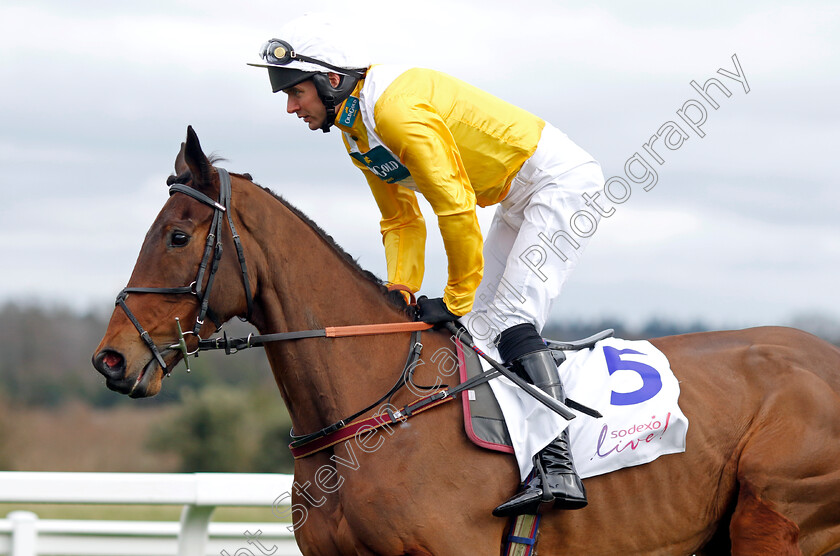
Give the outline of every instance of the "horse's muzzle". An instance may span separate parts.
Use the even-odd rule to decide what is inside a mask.
[[[126,365],[125,358],[118,352],[111,350],[104,350],[94,355],[92,362],[95,369],[106,378],[106,386],[111,390],[123,394],[131,394],[136,382],[135,380],[131,380],[126,377]]]

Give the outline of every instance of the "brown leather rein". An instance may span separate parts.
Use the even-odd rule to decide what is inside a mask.
[[[327,448],[352,436],[357,432],[354,426],[359,417],[377,408],[384,402],[388,401],[404,386],[409,384],[420,390],[438,390],[447,385],[424,386],[415,384],[412,379],[423,346],[420,340],[421,331],[431,329],[432,325],[422,322],[398,322],[387,323],[330,327],[319,329],[261,335],[251,335],[239,338],[228,338],[226,332],[221,338],[200,339],[197,349],[191,353],[187,351],[185,337],[182,332],[180,342],[172,347],[183,352],[185,358],[200,351],[223,349],[226,354],[232,354],[247,348],[260,346],[270,342],[287,341],[311,338],[337,338],[412,332],[408,357],[398,378],[392,388],[372,404],[315,432],[303,435],[296,435],[291,431],[292,442],[290,448],[296,458],[303,457]],[[443,396],[438,392],[431,396],[436,402]],[[348,437],[347,430],[352,430]],[[311,444],[311,448],[303,448]]]

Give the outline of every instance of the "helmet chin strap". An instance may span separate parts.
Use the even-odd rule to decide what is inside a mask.
[[[334,124],[337,113],[337,108],[343,101],[347,99],[354,89],[359,81],[356,77],[349,75],[341,75],[340,81],[337,86],[332,86],[326,73],[321,73],[311,77],[318,95],[326,109],[326,118],[320,129],[325,133],[329,132],[332,125]]]
[[[334,124],[336,116],[336,111],[335,106],[327,106],[325,103],[326,111],[326,116],[324,121],[320,129],[325,133],[329,133],[331,130],[331,128]]]

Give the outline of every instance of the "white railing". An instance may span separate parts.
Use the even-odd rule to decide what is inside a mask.
[[[187,474],[0,472],[0,502],[10,503],[182,505],[181,522],[42,520],[30,511],[12,511],[5,521],[0,518],[0,553],[13,556],[60,555],[172,555],[185,556],[269,554],[275,556],[299,554],[288,523],[211,523],[210,518],[215,508],[221,506],[272,507],[279,496],[291,492],[293,477],[279,474],[229,474],[203,473]]]

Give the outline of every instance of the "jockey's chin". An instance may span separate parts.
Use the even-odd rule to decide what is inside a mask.
[[[309,129],[313,131],[318,131],[322,128],[324,118],[319,118],[316,116],[310,116],[312,115],[303,117],[304,121],[308,126]]]

